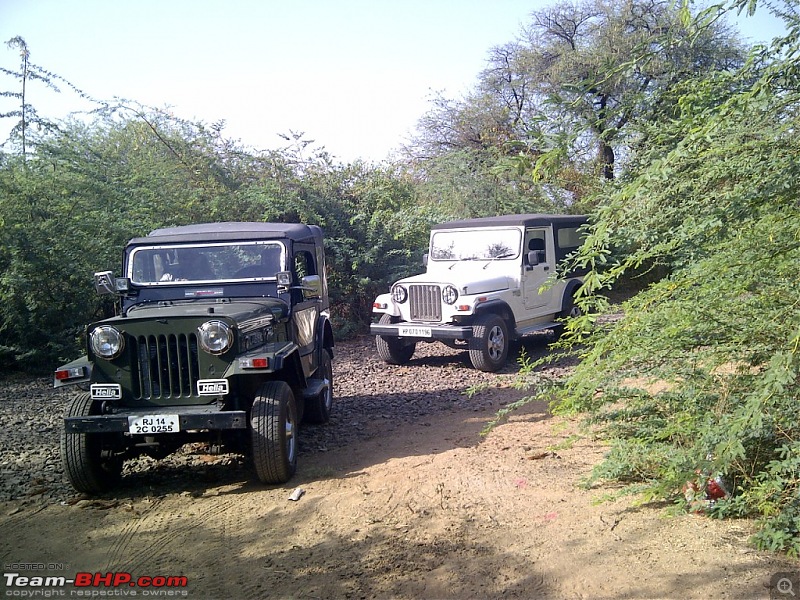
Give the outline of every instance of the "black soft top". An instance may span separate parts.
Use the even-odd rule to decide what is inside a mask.
[[[131,239],[128,245],[148,245],[164,243],[175,243],[219,241],[230,241],[264,239],[290,239],[294,241],[305,241],[322,243],[322,233],[319,226],[287,223],[243,222],[219,222],[162,228],[154,230],[145,237]]]
[[[452,221],[434,225],[431,230],[499,226],[524,226],[528,227],[553,225],[557,228],[568,226],[578,226],[587,222],[587,217],[583,215],[560,215],[538,214],[516,214]]]

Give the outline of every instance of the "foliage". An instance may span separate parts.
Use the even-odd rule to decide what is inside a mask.
[[[0,74],[7,76],[19,83],[19,87],[14,89],[0,91],[0,98],[10,98],[14,103],[14,108],[8,111],[0,112],[0,118],[8,118],[17,119],[10,132],[9,140],[18,141],[23,159],[27,157],[28,152],[29,130],[34,125],[40,130],[58,130],[57,124],[43,116],[40,116],[35,106],[30,101],[31,92],[29,88],[32,83],[38,84],[49,90],[60,93],[59,85],[65,86],[80,97],[87,100],[91,100],[85,93],[60,76],[30,61],[30,51],[24,39],[19,35],[5,42],[8,48],[18,50],[20,58],[19,68],[16,70],[0,67]]]
[[[418,268],[430,226],[442,213],[418,205],[409,176],[392,167],[378,167],[361,163],[344,166],[334,164],[323,150],[309,149],[301,135],[293,134],[292,145],[280,152],[252,153],[222,137],[223,124],[208,125],[179,120],[169,114],[123,101],[82,120],[69,120],[27,135],[27,154],[0,154],[0,268],[0,364],[50,369],[52,365],[80,352],[81,333],[86,323],[109,314],[111,307],[92,291],[91,274],[99,270],[118,270],[123,243],[158,227],[196,222],[253,220],[316,223],[325,229],[333,317],[340,337],[364,330],[371,316],[371,300],[394,280]]]
[[[710,71],[726,71],[741,65],[746,51],[722,21],[714,21],[701,28],[688,27],[682,11],[673,2],[630,0],[583,0],[579,2],[559,2],[532,13],[531,21],[514,41],[492,49],[487,65],[473,91],[461,100],[437,97],[432,110],[420,119],[420,131],[411,150],[416,156],[429,157],[464,149],[484,150],[490,147],[534,165],[544,159],[565,172],[555,183],[571,185],[580,196],[586,183],[574,176],[576,172],[613,178],[617,158],[626,156],[628,146],[637,139],[638,123],[648,123],[657,112],[662,111],[671,87],[685,78]]]
[[[178,127],[155,112],[148,120],[127,121],[110,118],[90,126],[75,122],[62,123],[59,128],[30,138],[36,153],[28,156],[5,154],[0,171],[0,228],[3,240],[0,257],[0,363],[43,364],[75,354],[76,339],[86,322],[107,313],[109,307],[93,296],[91,281],[92,271],[118,268],[122,245],[129,237],[146,234],[153,227],[173,221],[178,214],[187,222],[202,217],[204,204],[228,190],[215,173],[216,162],[203,153],[208,137],[204,132]]]
[[[424,160],[412,160],[403,168],[414,187],[417,204],[439,215],[438,222],[454,218],[470,218],[503,214],[547,212],[567,212],[572,197],[558,190],[548,195],[547,189],[534,182],[523,172],[517,172],[507,164],[507,157],[495,147],[484,150],[462,149]]]
[[[613,441],[612,451],[594,474],[594,481],[616,480],[628,483],[646,499],[667,498],[686,506],[683,490],[688,481],[704,486],[704,478],[721,474],[733,495],[708,507],[711,514],[758,516],[762,528],[754,539],[760,547],[800,554],[800,497],[797,404],[800,393],[800,284],[796,275],[800,257],[800,214],[797,157],[800,147],[795,131],[800,124],[800,82],[797,58],[798,25],[792,23],[789,36],[771,49],[756,49],[744,69],[735,76],[710,76],[685,83],[676,98],[679,111],[649,131],[633,163],[636,167],[598,207],[585,244],[573,261],[590,268],[578,300],[586,314],[570,323],[560,351],[580,356],[581,362],[565,381],[542,386],[548,392],[560,388],[560,412],[583,411]],[[660,264],[669,274],[623,304],[621,319],[609,319],[608,291],[622,276]],[[540,378],[537,364],[529,363],[525,373]]]

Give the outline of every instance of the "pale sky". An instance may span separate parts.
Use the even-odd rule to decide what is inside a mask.
[[[382,161],[408,138],[436,92],[459,98],[474,85],[492,47],[513,41],[532,11],[554,4],[549,0],[0,0],[0,66],[12,70],[19,69],[19,55],[4,43],[17,35],[28,43],[31,62],[68,80],[94,97],[107,100],[118,96],[159,108],[168,107],[177,117],[207,122],[226,121],[224,135],[257,150],[279,148],[287,144],[278,134],[300,131],[343,163],[358,159]],[[59,95],[34,85],[29,91],[29,100],[44,117],[59,118],[82,106],[66,89]],[[769,39],[777,30],[767,23],[747,21],[740,25],[744,36],[756,40]],[[0,92],[15,89],[16,83],[0,75]],[[11,119],[0,120],[0,141],[6,139]],[[9,99],[0,99],[0,113],[13,109]]]

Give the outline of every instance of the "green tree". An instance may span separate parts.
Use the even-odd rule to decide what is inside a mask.
[[[220,139],[220,131],[172,119],[159,112],[138,110],[123,115],[118,111],[88,124],[78,121],[59,122],[59,128],[42,131],[32,138],[37,151],[26,159],[24,155],[3,155],[0,167],[0,267],[0,361],[7,364],[50,364],[75,354],[75,339],[87,322],[106,313],[109,307],[94,295],[91,283],[92,272],[109,269],[119,272],[120,249],[131,236],[142,235],[159,226],[209,220],[209,206],[223,203],[253,170],[242,161],[239,150]]]
[[[630,144],[636,139],[636,123],[646,123],[658,109],[666,91],[684,78],[717,70],[726,71],[741,66],[745,53],[742,45],[721,20],[700,28],[687,27],[682,11],[671,2],[654,0],[583,0],[579,2],[561,2],[533,13],[531,22],[516,40],[490,50],[489,66],[481,74],[476,88],[460,102],[438,97],[432,110],[421,119],[414,146],[419,156],[430,156],[455,149],[497,147],[532,164],[554,150],[562,153],[559,168],[602,173],[605,179],[613,178],[619,154],[625,155]],[[570,174],[565,181],[577,181]]]

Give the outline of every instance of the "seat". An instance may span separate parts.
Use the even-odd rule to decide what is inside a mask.
[[[276,247],[272,247],[264,250],[261,254],[261,260],[260,264],[249,265],[238,270],[234,275],[235,278],[268,277],[275,277],[276,273],[283,270],[281,262],[281,249]]]
[[[540,238],[534,238],[529,241],[528,246],[528,251],[533,251],[537,253],[537,257],[539,262],[546,262],[545,240]]]
[[[250,265],[238,270],[234,274],[234,278],[245,278],[266,277],[273,276],[274,272],[270,274],[264,265],[257,264],[255,265]]]
[[[269,272],[269,276],[274,276],[276,273],[284,270],[281,259],[282,257],[282,252],[280,247],[273,246],[264,250],[261,254],[261,266],[265,271]]]
[[[179,259],[180,262],[173,268],[173,274],[174,280],[182,281],[191,280],[189,281],[210,280],[214,279],[214,274],[207,256],[203,253],[188,251],[190,252],[182,252]]]

